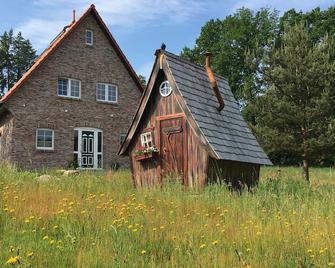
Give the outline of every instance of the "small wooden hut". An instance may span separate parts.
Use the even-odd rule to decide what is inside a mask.
[[[186,186],[202,186],[214,182],[227,182],[233,187],[238,187],[243,184],[250,186],[256,183],[259,178],[260,165],[271,165],[271,162],[263,151],[242,117],[238,104],[231,91],[227,80],[221,76],[214,74],[210,67],[210,56],[206,54],[206,63],[204,68],[166,51],[162,48],[156,51],[156,58],[147,87],[141,98],[139,106],[125,139],[119,151],[121,155],[129,154],[135,186],[163,184],[166,177],[179,178],[182,184]]]

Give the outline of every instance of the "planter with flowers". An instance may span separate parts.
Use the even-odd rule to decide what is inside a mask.
[[[135,152],[135,159],[138,161],[147,160],[145,159],[150,159],[157,156],[158,154],[158,149],[154,146],[149,147],[143,148],[145,147],[139,147]]]

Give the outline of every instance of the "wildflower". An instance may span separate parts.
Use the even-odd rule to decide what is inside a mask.
[[[7,260],[6,264],[12,264],[13,265],[17,263],[18,259],[18,257],[11,257]]]
[[[146,254],[146,250],[142,250],[141,253],[142,255]]]
[[[328,266],[333,267],[335,267],[335,263],[334,262],[330,262],[329,261]]]
[[[47,235],[42,238],[43,240],[47,240],[49,237]]]
[[[312,253],[314,251],[312,249],[308,249],[307,251],[308,253]]]
[[[262,234],[259,230],[256,234],[258,236],[260,236]]]
[[[212,242],[212,245],[216,245],[220,242],[217,240],[216,240]]]
[[[201,244],[200,246],[200,250],[201,249],[206,247],[206,244]]]
[[[247,248],[246,251],[249,252],[252,250],[249,248]]]
[[[58,227],[56,224],[54,227],[53,225],[53,229],[57,229]]]
[[[52,240],[49,242],[51,245],[55,243],[55,240]]]
[[[34,253],[33,252],[29,252],[28,254],[27,252],[27,257],[32,257]]]

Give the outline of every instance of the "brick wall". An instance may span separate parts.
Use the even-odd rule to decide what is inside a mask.
[[[54,167],[65,167],[73,158],[73,128],[78,127],[88,127],[99,128],[103,130],[103,168],[108,168],[114,158],[122,165],[128,165],[128,158],[116,156],[119,146],[119,134],[127,131],[137,107],[141,93],[133,80],[113,49],[105,35],[93,16],[89,15],[78,26],[31,76],[20,89],[16,91],[6,104],[11,110],[16,118],[13,127],[13,147],[12,160],[24,168],[39,168],[43,166]],[[77,79],[81,81],[81,100],[76,100],[57,96],[57,81],[59,77]],[[118,104],[101,103],[96,101],[96,86],[98,82],[110,83],[118,86]],[[54,152],[36,151],[36,130],[37,127],[54,129]],[[85,29],[94,30],[94,44],[91,48],[85,44]]]

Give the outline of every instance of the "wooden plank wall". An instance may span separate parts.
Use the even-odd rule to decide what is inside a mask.
[[[140,134],[146,130],[151,130],[154,135],[155,145],[157,145],[159,136],[157,122],[156,118],[160,116],[184,113],[177,101],[174,91],[167,97],[162,97],[159,93],[159,85],[166,79],[162,70],[160,71],[153,89],[152,95],[144,112],[144,115],[134,136],[133,142],[131,143],[129,152],[131,160],[133,174],[134,184],[140,186],[150,186],[161,183],[160,180],[160,166],[159,159],[155,159],[142,161],[137,161],[135,158],[135,151],[140,145]],[[190,126],[189,122],[186,123],[187,133],[187,157],[188,162],[187,165],[187,172],[188,186],[192,187],[203,186],[206,184],[206,179],[208,159],[208,153],[201,140]]]
[[[211,157],[210,156],[208,167],[208,175],[207,182],[208,184],[213,183],[227,183],[232,189],[236,189],[238,190],[246,186],[250,188],[258,183],[260,166],[261,165],[248,163],[230,161],[222,160],[217,160]]]

